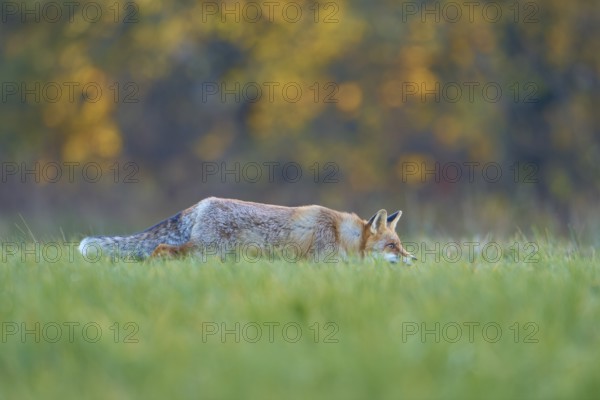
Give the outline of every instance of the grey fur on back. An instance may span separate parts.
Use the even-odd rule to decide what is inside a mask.
[[[227,251],[229,246],[253,244],[264,249],[272,246],[279,247],[292,244],[304,255],[311,251],[319,251],[325,248],[336,247],[339,242],[340,231],[339,222],[345,218],[355,222],[355,226],[351,228],[352,240],[357,241],[360,235],[360,219],[355,215],[336,211],[315,205],[296,207],[289,207],[249,202],[232,199],[206,198],[193,208],[193,226],[190,240],[201,248],[211,246],[215,244],[220,245],[223,251]]]
[[[280,240],[285,237],[289,236],[289,222],[293,214],[293,208],[225,199],[209,198],[202,201],[195,207],[192,218],[193,224],[191,238],[194,242],[208,244],[219,242],[257,242],[272,243]]]

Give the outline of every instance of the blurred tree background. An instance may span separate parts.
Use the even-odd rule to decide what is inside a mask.
[[[2,235],[12,235],[22,216],[34,232],[99,233],[137,231],[210,195],[290,205],[316,203],[368,217],[380,208],[405,210],[401,233],[455,232],[461,234],[525,231],[536,226],[562,232],[594,228],[600,183],[599,110],[600,42],[599,3],[594,0],[528,2],[368,1],[217,2],[140,0],[132,2],[100,0],[76,2],[27,1],[2,3],[0,33],[2,96],[0,134]],[[302,176],[297,182],[281,170],[289,162],[301,166]],[[96,181],[84,167],[100,165],[102,177]],[[256,179],[256,165],[262,167],[262,176]],[[57,178],[56,165],[62,166],[62,176]]]

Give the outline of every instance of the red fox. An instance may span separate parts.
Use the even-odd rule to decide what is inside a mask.
[[[210,197],[142,232],[124,237],[87,237],[80,242],[79,249],[83,255],[91,247],[113,256],[118,254],[136,257],[141,259],[165,255],[176,256],[190,253],[213,254],[219,250],[231,253],[234,248],[246,247],[261,252],[276,249],[296,252],[297,257],[306,259],[316,255],[338,256],[345,260],[350,256],[364,257],[369,254],[396,263],[401,257],[407,263],[416,258],[404,249],[395,229],[403,211],[398,211],[388,216],[386,210],[380,210],[367,221],[352,213],[341,212],[315,205],[296,207],[289,207]]]

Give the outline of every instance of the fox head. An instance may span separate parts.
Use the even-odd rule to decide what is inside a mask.
[[[398,262],[401,256],[405,262],[410,263],[415,257],[404,249],[398,236],[395,231],[396,225],[402,214],[402,211],[398,211],[388,216],[386,210],[383,209],[379,211],[365,223],[363,230],[364,249],[366,253],[370,253],[376,256],[381,256],[388,261],[394,263]]]

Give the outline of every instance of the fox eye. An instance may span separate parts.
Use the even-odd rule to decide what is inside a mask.
[[[395,243],[389,243],[385,246],[391,248],[393,248],[391,249],[395,248],[396,244],[395,246]]]

